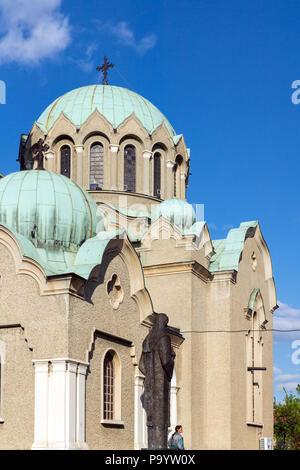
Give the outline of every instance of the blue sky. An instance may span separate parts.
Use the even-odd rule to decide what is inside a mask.
[[[0,77],[7,85],[6,105],[0,105],[0,132],[1,146],[0,171],[4,174],[18,170],[17,158],[20,133],[28,133],[33,123],[50,102],[71,89],[100,81],[95,68],[102,63],[104,54],[117,65],[109,74],[110,84],[127,87],[148,98],[166,115],[178,133],[183,133],[191,150],[192,168],[188,198],[191,203],[205,203],[205,215],[213,238],[224,238],[228,230],[242,221],[258,219],[271,252],[280,308],[275,315],[277,327],[285,328],[300,327],[300,304],[299,271],[300,250],[299,235],[300,223],[299,200],[300,106],[292,103],[292,81],[300,79],[300,0],[282,0],[153,0],[134,1],[124,0],[76,0],[0,0]],[[292,362],[292,342],[300,336],[281,334],[274,337],[275,393],[280,398],[283,384],[291,391],[300,380],[300,366]]]

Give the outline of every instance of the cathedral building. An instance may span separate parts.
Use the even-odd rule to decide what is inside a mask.
[[[66,93],[49,105],[37,119],[29,133],[21,135],[19,157],[21,171],[2,177],[0,183],[0,449],[141,449],[147,447],[146,417],[142,399],[144,378],[138,367],[143,342],[158,312],[169,316],[168,332],[176,355],[170,398],[170,429],[182,423],[186,449],[259,449],[259,437],[273,437],[273,337],[271,332],[276,301],[270,254],[257,221],[244,221],[221,240],[212,240],[206,222],[197,219],[195,210],[186,200],[190,166],[190,152],[182,135],[177,133],[161,112],[145,98],[127,89],[104,84],[84,87]]]

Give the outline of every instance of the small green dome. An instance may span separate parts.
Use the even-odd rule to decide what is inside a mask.
[[[152,217],[153,222],[161,216],[168,220],[182,230],[186,230],[191,228],[196,221],[196,215],[192,205],[180,199],[174,198],[163,201],[155,210]]]
[[[172,138],[175,136],[175,132],[168,120],[165,117],[153,104],[141,96],[127,89],[121,87],[106,85],[91,85],[75,89],[61,96],[46,108],[36,122],[39,128],[47,135],[62,112],[78,129],[96,109],[108,120],[115,129],[128,117],[134,113],[151,135],[160,124],[165,124]]]
[[[38,249],[43,249],[42,251],[56,252],[56,251],[76,253],[86,240],[96,235],[97,221],[97,205],[89,195],[79,186],[71,180],[61,175],[46,171],[33,170],[14,173],[0,179],[0,223],[28,239]]]

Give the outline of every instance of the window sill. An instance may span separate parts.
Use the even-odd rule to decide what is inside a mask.
[[[119,420],[109,420],[103,419],[102,418],[101,423],[104,427],[111,427],[124,428],[124,422]]]
[[[250,422],[245,423],[248,425],[246,426],[261,428],[263,428],[263,424],[262,423]]]
[[[3,424],[4,423],[4,419],[0,417],[0,424]]]

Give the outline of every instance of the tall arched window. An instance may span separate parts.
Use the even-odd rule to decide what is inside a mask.
[[[175,164],[173,168],[173,189],[174,197],[178,196],[177,195],[177,164]]]
[[[183,162],[183,159],[181,155],[177,155],[176,159],[175,160],[176,163],[173,168],[174,188],[174,197],[180,197],[180,190],[181,166]]]
[[[104,183],[104,146],[100,143],[94,143],[90,149],[90,189],[92,190],[103,189]]]
[[[114,391],[115,385],[114,380],[115,382],[114,371],[114,363],[112,353],[108,352],[105,357],[104,362],[104,366],[103,377],[104,381],[103,400],[103,416],[105,420],[114,420]]]
[[[155,153],[154,156],[154,196],[158,198],[161,198],[161,156],[159,153]]]
[[[69,178],[70,178],[71,174],[71,150],[69,146],[63,146],[61,149],[61,174]]]
[[[124,150],[124,190],[126,191],[130,191],[135,192],[136,190],[136,156],[135,147],[131,145],[127,145]]]
[[[249,308],[247,315],[248,320],[251,322],[251,328],[246,338],[247,342],[246,346],[247,376],[247,422],[262,423],[263,417],[263,377],[265,369],[263,362],[263,340],[264,324],[266,323],[265,314],[262,297],[258,288],[254,290],[251,295],[249,304],[251,304],[251,308]],[[251,300],[255,295],[255,301]]]

